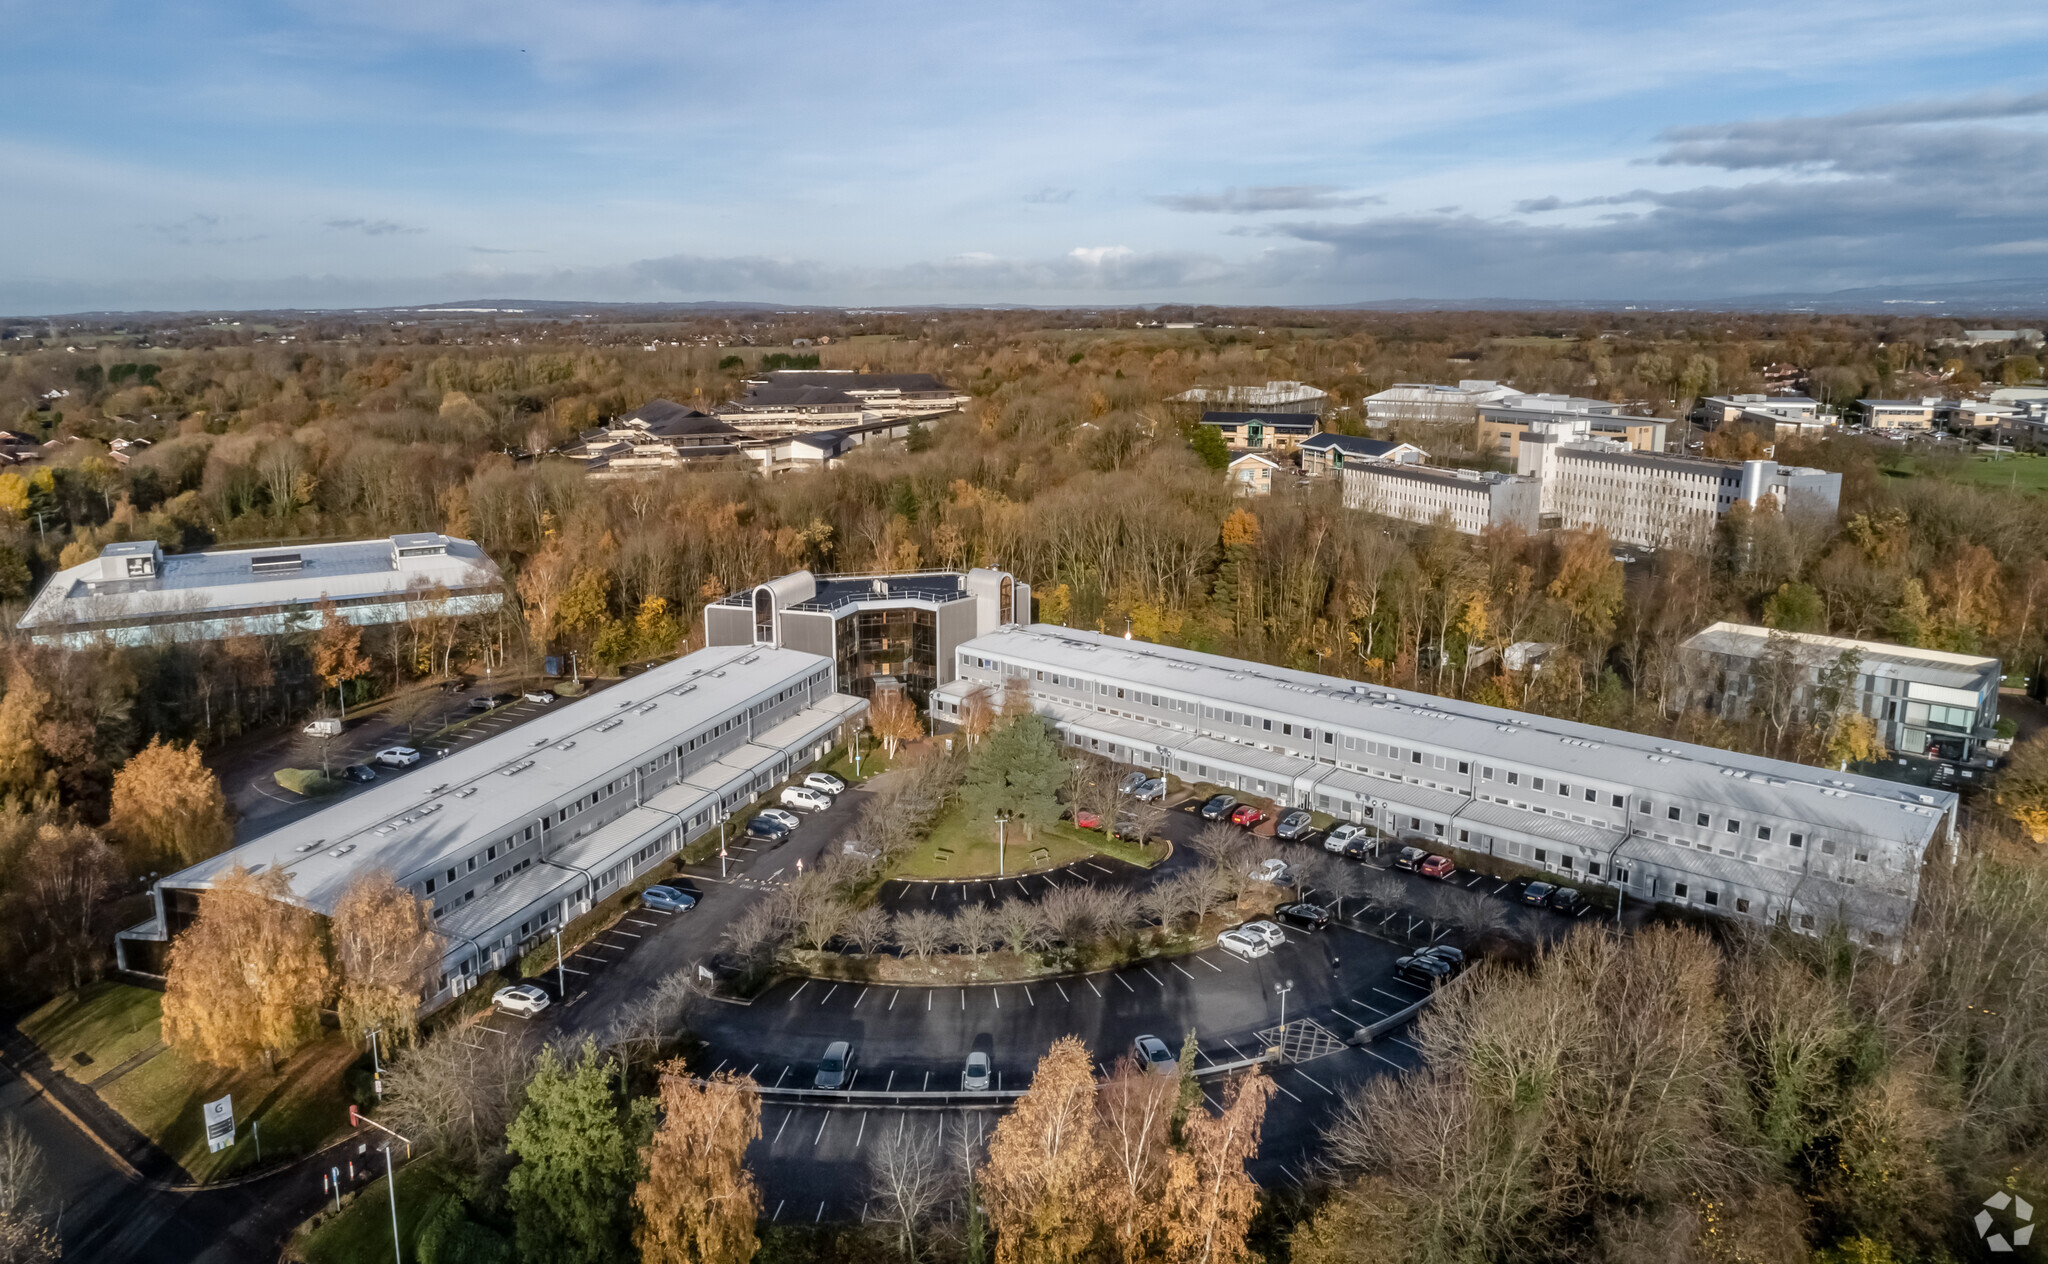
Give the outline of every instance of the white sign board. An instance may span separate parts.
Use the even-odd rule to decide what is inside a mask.
[[[231,1095],[203,1105],[203,1115],[207,1140],[210,1153],[216,1153],[234,1144],[236,1132]]]

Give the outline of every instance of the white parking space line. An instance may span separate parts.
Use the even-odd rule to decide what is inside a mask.
[[[932,991],[928,989],[926,992],[927,1000],[927,1009],[929,1013],[932,1009]]]
[[[605,933],[622,935],[636,939],[642,938],[644,936],[635,933],[622,931],[615,928],[611,928]]]
[[[1509,882],[1502,882],[1495,890],[1492,894],[1498,895],[1506,890],[1513,883]]]
[[[814,1148],[818,1145],[831,1116],[831,1111],[823,1111],[819,1128],[814,1138]]]
[[[1401,1065],[1388,1059],[1369,1048],[1361,1047],[1360,1051],[1372,1056],[1388,1066],[1398,1070],[1406,1070]]]
[[[630,918],[626,920],[631,924],[635,924],[650,927],[656,927],[658,923]]]
[[[571,967],[567,967],[565,962],[560,968],[569,973],[576,973],[587,977],[591,972]]]
[[[1086,862],[1090,868],[1096,869],[1097,871],[1106,875],[1112,875],[1112,871],[1104,868],[1091,862]]]
[[[1191,973],[1187,971],[1176,962],[1171,962],[1168,964],[1188,978],[1193,979],[1194,977]]]
[[[1417,1053],[1422,1053],[1421,1047],[1398,1035],[1394,1035],[1389,1037],[1393,1041]]]
[[[1385,1012],[1361,1002],[1348,998],[1342,998],[1339,1003],[1349,1005],[1380,1017],[1386,1017]]]
[[[1300,1104],[1303,1100],[1275,1080],[1273,1083],[1275,1088]]]
[[[857,1083],[858,1076],[861,1072],[861,1068],[856,1068],[846,1086],[847,1091],[851,1092]]]
[[[893,990],[888,1004],[887,1009],[892,1011],[897,999],[900,994],[900,989]]]
[[[712,1073],[714,1076],[727,1065],[728,1059],[721,1059],[720,1063],[715,1067]]]
[[[781,1073],[778,1077],[775,1087],[780,1087],[783,1081],[787,1076],[792,1068],[786,1065]]]
[[[1196,955],[1193,959],[1219,973],[1223,972],[1221,967],[1217,966],[1200,955]]]
[[[959,997],[960,1001],[960,1009],[964,1012],[965,1006],[965,991],[963,987],[960,991]]]
[[[778,1200],[777,1208],[771,1217],[771,1221],[777,1221],[786,1203],[786,1199]]]
[[[790,1000],[793,1002],[796,998],[807,987],[810,980],[807,980],[791,995]]]
[[[1035,1001],[1028,986],[1027,985],[1024,989],[1027,998],[1027,1002],[1033,1007],[1035,1007]]]
[[[1071,1004],[1071,999],[1064,990],[1063,986],[1055,982],[1056,989],[1060,992],[1063,1002]]]
[[[1224,1042],[1237,1056],[1240,1061],[1246,1060],[1246,1055],[1232,1042],[1226,1039]]]
[[[1126,980],[1123,977],[1121,973],[1110,976],[1125,987],[1128,991],[1135,992],[1135,988]]]
[[[1091,979],[1083,978],[1089,987],[1100,999],[1103,995],[1100,991],[1094,984]]]
[[[478,1026],[481,1030],[503,1035],[508,1034],[507,1032],[499,1029],[491,1028],[486,1024],[479,1023]]]
[[[866,995],[869,988],[863,987],[856,999],[852,1008],[857,1009],[859,1005]]]
[[[1165,985],[1162,979],[1158,976],[1148,967],[1144,967],[1144,972],[1157,984],[1163,989]]]
[[[934,900],[938,889],[937,884],[932,884],[928,896],[928,901]]]
[[[821,998],[819,1002],[821,1006],[826,1003],[837,990],[837,984],[833,984]]]
[[[771,1150],[774,1145],[778,1144],[783,1131],[795,1113],[795,1109],[791,1109],[785,1116],[774,1137],[771,1141]]]
[[[865,1123],[869,1113],[863,1112],[860,1121],[860,1125],[856,1141],[856,1149],[860,1148],[864,1137]]]
[[[1470,882],[1465,884],[1468,889],[1476,885],[1483,880],[1483,875],[1475,875]]]
[[[1337,1095],[1330,1088],[1298,1069],[1294,1073],[1328,1094],[1333,1096]]]
[[[991,994],[994,999],[995,1005],[997,1009],[1001,1009],[999,989],[991,988]]]
[[[1405,998],[1399,995],[1387,992],[1377,987],[1372,987],[1372,991],[1397,1002],[1404,1006],[1414,1003],[1418,998]]]

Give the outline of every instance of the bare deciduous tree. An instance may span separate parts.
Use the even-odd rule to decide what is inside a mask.
[[[871,905],[855,911],[848,917],[840,933],[845,941],[861,953],[874,953],[889,941],[894,925],[894,919],[884,908]]]
[[[386,1070],[383,1116],[396,1129],[419,1144],[445,1150],[456,1162],[472,1167],[502,1146],[506,1129],[522,1104],[525,1083],[531,1071],[531,1047],[517,1034],[497,1036],[453,1025],[417,1044]]]
[[[896,941],[907,951],[922,961],[946,946],[953,931],[949,919],[927,910],[915,910],[898,917],[896,924]]]
[[[1001,934],[996,915],[989,906],[979,903],[966,903],[952,917],[952,943],[971,954],[978,956],[998,942]]]
[[[893,1132],[885,1129],[881,1138],[868,1151],[869,1188],[876,1205],[878,1218],[888,1225],[902,1259],[913,1262],[923,1257],[923,1236],[934,1213],[954,1191],[955,1174],[942,1149],[939,1133],[920,1119],[914,1127],[906,1123]]]

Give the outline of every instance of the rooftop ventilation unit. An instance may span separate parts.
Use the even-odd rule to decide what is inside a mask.
[[[601,723],[596,726],[597,731],[602,732],[606,732],[616,728],[623,724],[623,719],[614,717]]]
[[[339,846],[329,850],[327,854],[331,857],[338,858],[342,857],[356,849],[356,844],[351,843]]]
[[[533,766],[534,760],[528,759],[509,766],[501,771],[501,775],[512,776]]]
[[[294,572],[303,568],[303,559],[301,554],[297,552],[284,553],[258,554],[250,558],[250,569],[252,574],[269,574]]]

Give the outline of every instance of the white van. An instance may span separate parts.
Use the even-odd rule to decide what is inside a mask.
[[[335,737],[341,735],[343,731],[342,721],[335,718],[320,718],[312,721],[304,727],[303,731],[306,735],[325,737]]]

